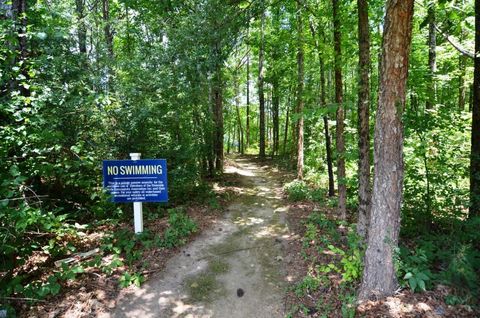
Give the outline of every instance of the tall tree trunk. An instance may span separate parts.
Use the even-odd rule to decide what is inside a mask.
[[[104,34],[108,52],[110,58],[113,58],[114,54],[113,45],[113,33],[111,29],[110,12],[109,5],[109,1],[111,0],[103,0],[103,10]]]
[[[265,43],[264,34],[265,14],[262,2],[262,11],[260,31],[259,63],[258,85],[259,105],[259,155],[261,158],[265,158],[265,107],[264,84],[264,49]]]
[[[403,130],[402,115],[405,106],[409,51],[411,42],[412,22],[414,0],[389,0],[386,5],[386,12],[383,37],[381,77],[379,91],[379,103],[376,116],[375,137],[374,184],[370,222],[368,231],[367,248],[364,261],[365,265],[359,296],[360,300],[383,297],[393,294],[398,286],[394,263],[394,256],[398,243],[398,238],[400,227],[400,212],[402,200],[403,174]]]
[[[76,4],[76,10],[78,25],[78,44],[80,53],[82,53],[86,54],[87,50],[86,49],[86,40],[87,34],[85,20],[85,0],[75,0]]]
[[[231,129],[228,129],[227,127],[227,150],[226,148],[227,155],[230,154],[231,138],[232,140],[231,135]],[[235,129],[233,129],[233,133],[235,136]],[[234,135],[233,140],[235,137]]]
[[[284,132],[283,151],[283,155],[286,155],[286,148],[288,137],[289,118],[290,112],[290,106],[291,108],[290,101],[291,99],[290,94],[288,94],[287,107],[285,123]]]
[[[214,131],[214,142],[215,164],[215,169],[217,173],[223,173],[224,148],[223,141],[224,130],[223,123],[223,97],[221,83],[221,77],[220,70],[217,70],[218,73],[216,82],[213,88],[214,110],[214,120],[215,124]]]
[[[436,40],[435,17],[435,3],[431,2],[428,7],[428,11],[429,31],[428,37],[429,57],[428,61],[429,65],[429,89],[426,104],[426,109],[431,109],[436,102],[436,87],[434,79],[435,74],[437,69],[436,60]]]
[[[328,115],[323,115],[324,129],[324,135],[325,141],[327,166],[328,176],[328,195],[332,198],[335,194],[334,180],[333,163],[331,149],[331,138],[329,132]],[[325,77],[324,62],[322,57],[320,60],[320,65],[321,97],[321,104],[326,108],[326,96]]]
[[[328,176],[328,193],[329,197],[333,197],[335,195],[334,180],[333,166],[331,150],[331,140],[329,132],[328,116],[326,113],[323,117],[324,129],[324,134],[326,150],[326,157]],[[310,23],[310,27],[319,59],[320,75],[320,104],[322,107],[326,107],[326,84],[324,64],[324,60],[319,45],[320,40],[324,44],[324,36],[323,32],[319,32],[319,41],[316,40],[316,32],[312,22]]]
[[[474,70],[473,96],[472,111],[472,122],[471,145],[470,168],[470,204],[469,217],[480,216],[480,56],[478,56],[480,49],[480,0],[475,0],[475,49]]]
[[[359,62],[358,115],[358,135],[359,157],[358,168],[359,184],[358,197],[359,201],[357,231],[360,236],[365,238],[367,233],[371,199],[370,182],[370,145],[369,122],[369,109],[370,61],[370,42],[368,12],[368,4],[367,0],[358,0]]]
[[[337,168],[337,177],[339,201],[338,202],[338,212],[341,219],[346,220],[346,187],[345,156],[344,124],[343,90],[342,75],[341,37],[341,28],[339,12],[339,0],[332,0],[333,8],[334,40],[335,64],[335,100],[337,104],[336,119],[337,124],[336,129]]]
[[[297,97],[296,106],[297,112],[299,116],[297,127],[298,130],[297,135],[297,180],[303,180],[304,160],[304,119],[303,114],[304,102],[303,98],[304,82],[304,45],[303,26],[301,5],[300,2],[297,2],[297,32],[298,36],[297,59],[298,74],[297,85]]]
[[[247,67],[247,77],[246,98],[246,125],[245,129],[246,137],[246,143],[245,143],[247,150],[250,144],[250,53],[248,53],[247,58],[246,69]]]
[[[273,86],[272,91],[272,108],[273,130],[273,149],[272,151],[273,155],[277,155],[279,150],[279,106],[280,102],[279,89],[279,83],[278,78],[275,78],[272,85]]]
[[[238,78],[236,74],[234,76],[235,101],[237,120],[238,129],[239,141],[238,151],[242,154],[244,153],[244,137],[242,123],[240,113],[240,91]]]

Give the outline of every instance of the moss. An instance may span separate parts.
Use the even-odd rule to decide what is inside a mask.
[[[197,275],[187,278],[185,281],[190,300],[194,302],[198,302],[202,301],[206,302],[210,302],[224,294],[224,287],[216,278],[217,275],[227,273],[230,267],[228,263],[218,258],[210,261],[207,270]]]
[[[228,272],[230,268],[230,265],[226,262],[221,259],[217,258],[217,259],[212,260],[209,262],[208,271],[214,274],[223,274]]]
[[[191,300],[195,302],[204,301],[209,302],[211,301],[223,293],[223,288],[221,284],[217,281],[214,274],[209,272],[205,272],[200,274],[186,279],[185,283],[187,284],[187,290]]]

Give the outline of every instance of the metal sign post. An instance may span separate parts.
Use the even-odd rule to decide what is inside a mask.
[[[143,231],[143,206],[142,202],[133,202],[134,216],[134,229],[136,234],[144,232]],[[131,160],[140,160],[141,158],[141,153],[130,153]]]

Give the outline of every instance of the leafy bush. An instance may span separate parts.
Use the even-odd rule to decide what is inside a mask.
[[[185,244],[185,238],[197,230],[197,225],[182,209],[178,208],[176,209],[168,209],[169,217],[169,226],[165,231],[163,240],[161,244],[164,247],[170,248],[181,245]]]
[[[432,274],[429,269],[428,259],[424,250],[420,249],[417,249],[412,252],[405,248],[400,248],[400,259],[397,264],[397,274],[402,285],[407,286],[414,292],[419,290],[426,291],[433,275]]]
[[[303,280],[296,284],[295,287],[294,291],[297,296],[300,297],[304,296],[315,291],[319,288],[320,284],[320,280],[318,278],[308,275],[303,278]]]
[[[288,183],[284,186],[284,190],[286,191],[288,199],[291,201],[299,201],[306,200],[310,198],[310,192],[307,184],[303,181],[297,180],[295,180],[289,183]]]

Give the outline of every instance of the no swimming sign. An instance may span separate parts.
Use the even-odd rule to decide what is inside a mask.
[[[113,202],[120,203],[145,202],[168,202],[168,197],[167,168],[165,159],[150,159],[146,160],[103,160],[103,184],[105,189],[111,194]]]

